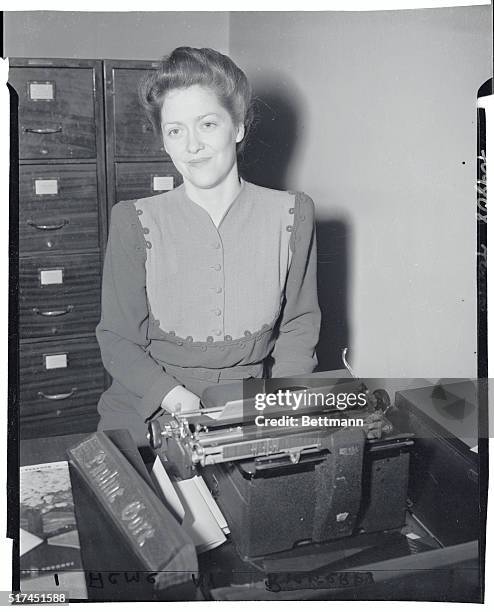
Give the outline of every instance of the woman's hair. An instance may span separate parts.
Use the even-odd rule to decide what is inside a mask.
[[[245,135],[241,143],[237,143],[237,152],[242,149],[253,120],[252,89],[244,73],[229,57],[209,48],[178,47],[168,55],[163,57],[158,68],[148,74],[141,84],[139,91],[141,102],[148,117],[157,133],[161,132],[161,111],[164,99],[167,93],[176,89],[182,89],[195,85],[200,85],[209,89],[216,94],[220,103],[229,113],[235,125],[244,124],[245,128]]]

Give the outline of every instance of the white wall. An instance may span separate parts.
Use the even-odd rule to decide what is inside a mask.
[[[321,282],[326,319],[332,319],[333,283],[335,305],[341,312],[341,301],[348,306],[348,320],[326,326],[324,343],[345,343],[339,329],[347,325],[352,365],[361,376],[420,377],[428,378],[476,376],[476,198],[476,91],[491,74],[491,7],[477,7],[367,13],[232,13],[230,20],[230,52],[251,78],[260,97],[270,106],[259,106],[276,127],[262,121],[254,138],[269,144],[255,152],[263,169],[250,168],[250,174],[273,186],[303,190],[313,197],[325,241]],[[273,147],[270,129],[279,136]],[[343,279],[337,279],[337,266],[342,269]],[[271,166],[270,157],[279,156]]]
[[[213,47],[227,54],[229,27],[227,12],[113,12],[27,11],[23,12],[5,11],[4,16],[4,55],[10,57],[108,59],[139,59],[152,60],[157,59],[174,48],[183,45]]]

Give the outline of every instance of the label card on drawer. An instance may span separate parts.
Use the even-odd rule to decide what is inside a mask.
[[[58,179],[35,179],[35,193],[38,195],[43,195],[58,194]]]
[[[54,100],[54,84],[51,82],[33,82],[29,84],[29,98],[32,100]]]
[[[40,279],[41,285],[63,284],[63,269],[52,269],[50,270],[40,270]]]
[[[67,354],[57,354],[55,355],[45,355],[44,360],[45,358],[45,369],[67,368]]]
[[[163,191],[172,190],[174,187],[174,176],[153,176],[153,191]]]

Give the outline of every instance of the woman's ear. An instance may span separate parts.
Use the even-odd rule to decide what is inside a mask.
[[[241,123],[238,127],[238,129],[236,139],[236,143],[240,143],[243,139],[245,135],[245,127],[243,123]]]

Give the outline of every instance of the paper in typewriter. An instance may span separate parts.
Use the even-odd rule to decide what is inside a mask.
[[[63,591],[70,592],[71,598],[78,599],[87,599],[87,593],[76,518],[75,513],[68,462],[56,462],[20,467],[20,571],[21,591],[45,591],[50,592]]]
[[[152,472],[165,498],[167,506],[175,515],[192,539],[199,553],[218,547],[226,541],[225,534],[229,533],[227,522],[201,476],[196,476],[192,478],[172,482],[167,473],[159,457],[157,457],[153,465]]]

